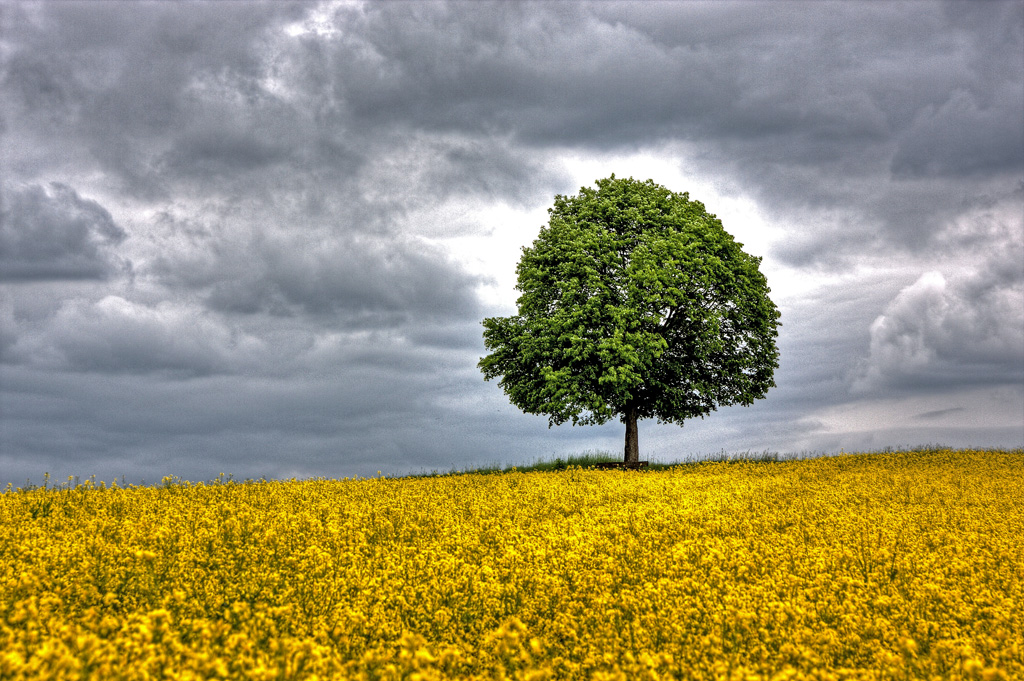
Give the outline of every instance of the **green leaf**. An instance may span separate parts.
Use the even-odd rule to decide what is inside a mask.
[[[679,423],[730,404],[749,405],[774,386],[773,375],[778,365],[777,337],[780,313],[770,299],[766,280],[759,270],[760,259],[745,253],[704,205],[654,183],[610,176],[575,196],[556,196],[547,223],[532,246],[525,248],[517,269],[518,315],[484,319],[484,343],[489,353],[478,364],[486,380],[496,378],[512,402],[527,413],[546,414],[552,425],[570,420],[575,424],[603,423],[636,407],[639,417]]]

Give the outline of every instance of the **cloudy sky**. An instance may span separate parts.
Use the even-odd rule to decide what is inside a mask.
[[[724,409],[682,427],[640,422],[641,458],[663,461],[722,452],[834,452],[934,444],[1015,447],[1024,446],[1024,2],[721,2],[328,2],[324,3],[4,2],[0,15],[0,484],[68,475],[153,482],[162,478],[351,476],[522,462],[596,449],[622,451],[623,425],[548,428],[546,417],[521,414],[475,367],[483,349],[481,319],[515,311],[514,269],[522,246],[532,243],[556,194],[571,194],[609,174],[650,179],[702,201],[761,263],[782,316],[777,387],[753,407]]]

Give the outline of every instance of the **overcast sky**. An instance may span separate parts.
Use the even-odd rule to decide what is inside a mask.
[[[3,2],[0,11],[0,484],[72,475],[154,482],[169,474],[188,479],[373,475],[523,462],[597,449],[621,452],[624,425],[548,428],[546,417],[523,415],[475,368],[483,349],[481,319],[515,312],[514,268],[522,248],[536,237],[556,194],[571,194],[610,174],[652,180],[702,201],[761,263],[782,316],[777,387],[751,408],[726,408],[681,427],[640,422],[641,459],[666,461],[721,452],[835,452],[933,444],[1014,447],[1024,446],[1024,2],[714,2],[331,2],[325,3]]]

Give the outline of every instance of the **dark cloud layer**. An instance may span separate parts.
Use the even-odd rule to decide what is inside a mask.
[[[261,232],[244,237],[201,239],[198,248],[157,257],[152,270],[166,285],[187,287],[202,293],[208,307],[221,313],[332,316],[352,323],[364,318],[368,324],[383,323],[389,318],[466,316],[478,313],[473,287],[480,279],[461,272],[443,253],[432,247],[395,238],[372,238],[357,234],[338,236],[312,229],[311,233],[274,237]]]
[[[48,189],[35,185],[22,188],[4,188],[5,205],[0,210],[0,281],[106,279],[128,265],[114,254],[114,248],[126,238],[126,232],[115,223],[110,213],[95,201],[81,198],[71,187],[53,182]]]
[[[655,159],[721,196],[750,200],[763,223],[764,259],[784,315],[778,388],[754,408],[725,410],[684,429],[644,426],[654,454],[724,449],[831,449],[912,444],[908,438],[1012,446],[1024,443],[1024,396],[1024,3],[954,2],[396,2],[256,3],[8,2],[0,19],[0,482],[41,475],[41,470],[131,475],[309,475],[458,466],[619,444],[619,427],[546,430],[544,419],[520,415],[478,373],[480,318],[506,310],[514,298],[505,264],[529,241],[552,198],[597,178],[577,176],[573,163],[626,175],[615,159]]]

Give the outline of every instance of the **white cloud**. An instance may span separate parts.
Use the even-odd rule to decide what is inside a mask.
[[[902,289],[870,326],[870,353],[853,382],[854,393],[869,393],[879,390],[933,384],[993,382],[1012,382],[1024,379],[1024,286],[1019,280],[1008,285],[990,281],[984,282],[980,274],[950,282],[940,272],[931,271],[923,274],[912,284]]]

